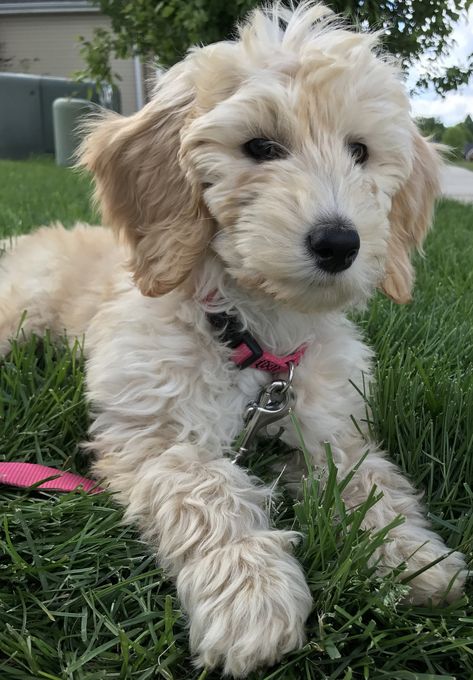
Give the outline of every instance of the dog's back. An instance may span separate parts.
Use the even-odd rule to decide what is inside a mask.
[[[66,332],[69,337],[81,337],[98,308],[111,294],[119,276],[123,276],[123,263],[126,258],[125,252],[108,229],[78,224],[70,231],[59,225],[41,228],[30,235],[2,242],[3,253],[0,260],[0,298],[2,302],[0,310],[0,354],[8,350],[9,339],[17,334],[23,314],[27,311],[21,330],[28,335],[33,332],[41,335],[47,329],[57,336]]]

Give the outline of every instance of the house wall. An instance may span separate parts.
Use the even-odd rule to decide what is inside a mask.
[[[7,71],[64,77],[71,77],[74,72],[85,67],[79,53],[78,35],[91,39],[94,28],[109,28],[109,19],[97,13],[68,13],[66,14],[34,14],[0,15],[0,68]],[[118,84],[122,99],[122,111],[126,116],[136,111],[135,78],[132,60],[112,60],[113,72],[118,73],[122,79]]]

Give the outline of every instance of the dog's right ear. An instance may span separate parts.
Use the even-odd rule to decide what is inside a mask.
[[[155,296],[168,292],[184,281],[202,255],[210,239],[211,222],[200,197],[200,187],[195,186],[182,170],[180,162],[180,137],[193,108],[192,87],[186,74],[187,68],[185,61],[172,68],[161,78],[151,102],[138,112],[129,117],[108,113],[88,124],[88,133],[79,150],[79,165],[88,168],[95,176],[96,190],[95,195],[101,207],[104,223],[124,233],[132,248],[131,268],[137,284],[144,295]]]

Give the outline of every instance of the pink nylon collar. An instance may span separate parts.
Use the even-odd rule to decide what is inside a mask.
[[[232,360],[238,367],[246,363],[245,367],[254,368],[272,373],[277,373],[283,371],[288,371],[290,361],[296,366],[300,363],[305,353],[307,346],[303,345],[297,349],[294,353],[283,356],[278,356],[264,350],[261,356],[250,363],[247,363],[252,355],[252,349],[244,342],[233,350],[232,356]]]
[[[212,311],[212,303],[217,295],[216,291],[206,297],[205,302],[211,306],[206,311],[207,319],[212,327],[217,331],[219,340],[233,350],[231,357],[233,362],[241,369],[248,368],[253,368],[273,373],[288,371],[290,363],[297,366],[303,357],[307,348],[306,344],[302,345],[291,354],[280,356],[273,354],[262,348],[257,340],[243,325],[237,313],[222,311]]]
[[[37,464],[14,462],[0,462],[0,484],[4,484],[21,488],[27,488],[35,484],[37,489],[44,490],[67,491],[75,491],[80,487],[85,491],[93,494],[103,492],[102,488],[98,487],[96,482],[76,474]]]

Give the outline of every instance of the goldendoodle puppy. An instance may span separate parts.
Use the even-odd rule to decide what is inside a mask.
[[[382,571],[406,563],[410,575],[449,552],[440,538],[430,530],[414,490],[368,435],[364,424],[366,404],[355,387],[370,374],[371,353],[345,314],[348,307],[365,302],[377,286],[397,302],[409,301],[413,281],[410,254],[424,239],[438,187],[439,159],[435,147],[421,137],[410,117],[408,99],[396,65],[379,53],[376,36],[343,28],[324,5],[305,3],[293,12],[278,6],[253,12],[234,40],[195,49],[160,78],[150,103],[129,118],[109,113],[94,122],[81,150],[81,163],[93,172],[104,221],[115,231],[78,225],[72,232],[56,226],[23,238],[1,260],[0,344],[4,353],[25,309],[24,331],[86,336],[88,394],[95,414],[91,434],[96,476],[107,482],[177,585],[178,593],[190,619],[190,642],[199,664],[222,665],[227,673],[242,677],[260,664],[271,664],[304,641],[304,624],[313,604],[300,566],[290,552],[296,534],[271,528],[265,502],[270,492],[231,460],[232,443],[243,428],[245,408],[273,378],[281,377],[279,402],[291,361],[296,365],[291,389],[297,394],[295,413],[315,467],[325,467],[324,441],[330,443],[341,478],[366,456],[343,493],[348,508],[364,502],[374,486],[383,496],[366,514],[366,528],[383,528],[401,513],[406,521],[392,530],[379,556]],[[465,577],[463,556],[455,552],[411,580],[410,600],[417,603],[459,596]],[[294,447],[300,443],[286,415],[283,439]]]

